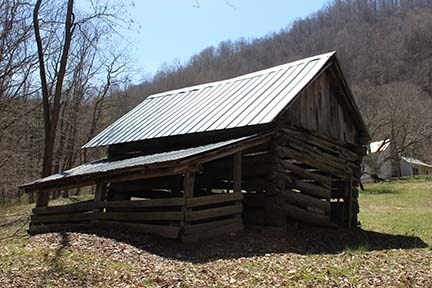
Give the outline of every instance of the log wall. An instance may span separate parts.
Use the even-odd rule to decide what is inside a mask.
[[[335,226],[352,227],[357,225],[358,203],[358,196],[357,187],[362,156],[351,149],[336,142],[312,133],[291,128],[280,128],[278,136],[274,139],[273,168],[273,174],[269,198],[270,208],[281,212],[290,218],[316,225],[337,227]]]

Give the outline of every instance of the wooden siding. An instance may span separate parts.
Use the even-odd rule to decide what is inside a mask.
[[[292,104],[286,111],[283,116],[284,121],[283,125],[288,125],[312,131],[328,137],[352,144],[358,143],[358,129],[354,123],[352,116],[352,110],[349,106],[347,99],[345,99],[340,87],[336,80],[328,69],[316,79],[301,93],[297,97]]]

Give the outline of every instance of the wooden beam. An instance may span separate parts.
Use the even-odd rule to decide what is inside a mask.
[[[194,207],[207,205],[221,203],[235,201],[242,200],[243,196],[241,192],[236,192],[238,193],[226,193],[207,196],[204,196],[189,198],[186,199],[186,207],[190,208]]]
[[[78,222],[89,221],[93,219],[95,214],[93,213],[79,213],[75,214],[70,214],[48,215],[32,215],[31,218],[31,222],[32,224],[39,223],[61,223]]]
[[[99,205],[104,203],[97,203],[92,200],[88,201],[70,204],[54,206],[45,207],[41,207],[35,208],[32,210],[33,214],[38,215],[63,214],[72,213],[84,212],[92,210],[97,208],[101,208],[103,206]]]
[[[322,210],[324,212],[328,215],[330,214],[330,210],[331,210],[329,201],[324,201],[300,192],[296,192],[288,190],[284,190],[275,195],[276,201],[280,200],[279,199],[283,201],[287,201],[294,205],[296,205],[304,208],[311,207]]]
[[[298,221],[307,223],[315,225],[333,227],[337,227],[337,225],[331,222],[329,216],[320,215],[308,210],[300,208],[296,206],[286,203],[282,206],[277,207],[287,216]]]
[[[328,188],[331,188],[332,180],[331,182],[331,177],[326,176],[312,172],[308,171],[305,169],[294,164],[294,163],[287,161],[289,160],[280,159],[278,162],[280,163],[282,167],[290,171],[299,176],[304,178],[313,180]]]
[[[187,211],[186,216],[186,221],[195,221],[214,218],[241,213],[242,211],[242,205],[240,204],[237,204],[228,206],[207,209],[195,211]]]

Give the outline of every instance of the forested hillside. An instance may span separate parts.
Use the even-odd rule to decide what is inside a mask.
[[[282,30],[259,39],[244,39],[222,42],[216,47],[206,48],[186,62],[166,65],[151,78],[138,85],[128,85],[117,75],[124,66],[119,64],[118,57],[95,57],[99,45],[88,41],[99,41],[102,33],[92,26],[83,30],[80,38],[73,43],[72,63],[63,89],[66,96],[61,102],[58,132],[56,136],[53,172],[64,170],[101,155],[93,150],[89,155],[79,147],[111,122],[126,112],[150,94],[170,89],[227,78],[305,57],[335,50],[358,103],[373,140],[388,138],[396,144],[398,153],[407,154],[426,160],[432,160],[431,142],[432,138],[432,42],[432,0],[334,0],[312,16],[294,21]],[[17,193],[16,185],[40,176],[43,153],[44,132],[42,106],[38,89],[34,89],[34,77],[26,77],[35,73],[35,54],[24,49],[32,40],[31,10],[25,4],[17,6],[22,12],[13,11],[7,1],[1,0],[0,11],[1,16],[0,83],[0,197],[15,197]],[[8,53],[8,45],[19,48],[16,53]],[[92,77],[105,81],[87,81]],[[11,15],[20,15],[20,20],[16,17],[11,20]],[[9,34],[12,23],[15,30]]]

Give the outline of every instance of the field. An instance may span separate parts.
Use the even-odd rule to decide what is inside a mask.
[[[0,218],[0,286],[5,287],[368,287],[372,286],[387,287],[432,287],[432,179],[418,178],[368,185],[360,195],[362,229],[355,231],[324,229],[299,226],[283,228],[249,227],[242,232],[210,241],[187,245],[145,235],[133,235],[112,231],[101,231],[98,235],[81,233],[54,233],[29,237],[25,233],[26,220],[32,207],[27,205],[1,207]]]

